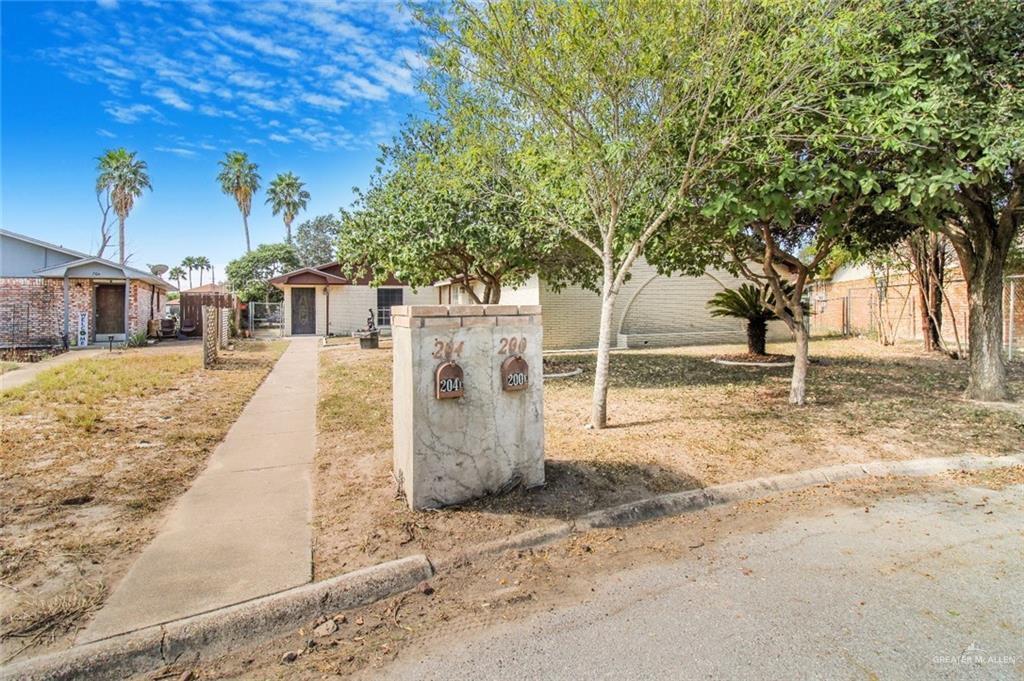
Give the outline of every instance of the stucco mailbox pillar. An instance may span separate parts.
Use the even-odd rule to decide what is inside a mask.
[[[430,305],[392,307],[394,475],[411,509],[442,507],[519,486],[534,487],[544,483],[542,328],[540,305]]]

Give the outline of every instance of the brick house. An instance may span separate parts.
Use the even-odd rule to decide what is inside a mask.
[[[149,320],[161,317],[167,292],[175,289],[171,284],[150,273],[0,228],[0,347],[53,347],[62,345],[65,338],[71,347],[94,343],[125,342],[129,336],[146,329]]]

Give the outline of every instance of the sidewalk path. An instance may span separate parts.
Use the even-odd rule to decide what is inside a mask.
[[[208,467],[171,509],[163,527],[125,575],[94,619],[77,639],[81,643],[203,612],[306,583],[311,580],[311,471],[316,439],[317,359],[319,338],[296,338],[292,342],[211,457]]]
[[[47,370],[70,362],[93,357],[99,357],[109,353],[107,349],[94,348],[94,349],[73,350],[33,363],[28,363],[23,366],[0,375],[0,392],[22,386],[32,381],[41,373]]]

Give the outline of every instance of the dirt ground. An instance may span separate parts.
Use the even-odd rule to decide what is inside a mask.
[[[600,431],[586,430],[594,359],[591,354],[554,354],[545,358],[545,373],[561,373],[583,368],[582,375],[545,383],[546,484],[542,489],[514,492],[438,512],[411,512],[396,497],[391,471],[390,345],[384,342],[380,351],[361,351],[351,344],[325,349],[321,354],[319,437],[315,481],[314,570],[316,580],[417,552],[438,558],[458,554],[464,546],[531,528],[554,518],[563,519],[646,496],[832,464],[976,453],[990,455],[1020,450],[1024,444],[1024,419],[1019,412],[992,410],[960,399],[966,383],[966,363],[924,355],[911,345],[883,348],[870,340],[815,340],[808,384],[809,405],[798,409],[787,404],[789,370],[782,368],[736,367],[710,363],[712,357],[742,350],[741,345],[621,352],[613,354],[609,413],[612,427]],[[1017,393],[1024,393],[1024,366],[1016,364],[1011,378]],[[774,344],[769,351],[787,353],[787,344]]]
[[[194,667],[174,666],[154,674],[148,678],[174,678],[189,670],[195,679],[271,679],[380,678],[386,674],[386,665],[398,656],[413,656],[488,627],[521,619],[539,612],[588,600],[597,585],[621,571],[644,565],[663,564],[688,555],[711,564],[718,560],[717,543],[733,535],[764,532],[788,517],[827,516],[837,507],[862,508],[868,513],[877,502],[893,496],[931,494],[963,485],[995,488],[1024,483],[1024,467],[983,472],[947,474],[930,478],[893,478],[853,481],[816,487],[665,519],[633,527],[591,531],[548,546],[490,556],[443,571],[430,580],[428,587],[333,616],[337,629],[326,635],[312,633],[319,619],[291,635],[237,652],[220,660]],[[298,655],[288,664],[282,658],[289,651]]]
[[[66,645],[158,527],[163,510],[186,489],[284,349],[285,343],[239,342],[212,371],[202,371],[199,344],[174,344],[114,352],[112,357],[82,359],[55,367],[25,386],[0,394],[0,619],[0,664],[23,651],[35,654],[46,648]]]

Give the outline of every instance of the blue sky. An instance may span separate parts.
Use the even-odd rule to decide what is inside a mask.
[[[94,192],[96,158],[108,147],[125,146],[147,161],[154,190],[139,200],[126,225],[131,264],[164,263],[174,266],[186,255],[205,255],[216,265],[219,279],[225,263],[245,251],[241,217],[232,199],[222,194],[215,181],[217,162],[228,149],[245,150],[260,167],[264,188],[276,173],[292,170],[305,181],[313,200],[296,222],[349,205],[352,186],[364,186],[375,163],[378,144],[391,138],[407,115],[426,113],[426,103],[414,88],[417,70],[422,64],[421,36],[408,11],[396,2],[173,2],[104,0],[90,3],[2,2],[2,223],[5,228],[84,251],[96,249],[100,219]],[[272,216],[262,188],[249,221],[254,244],[284,240],[281,218]]]

